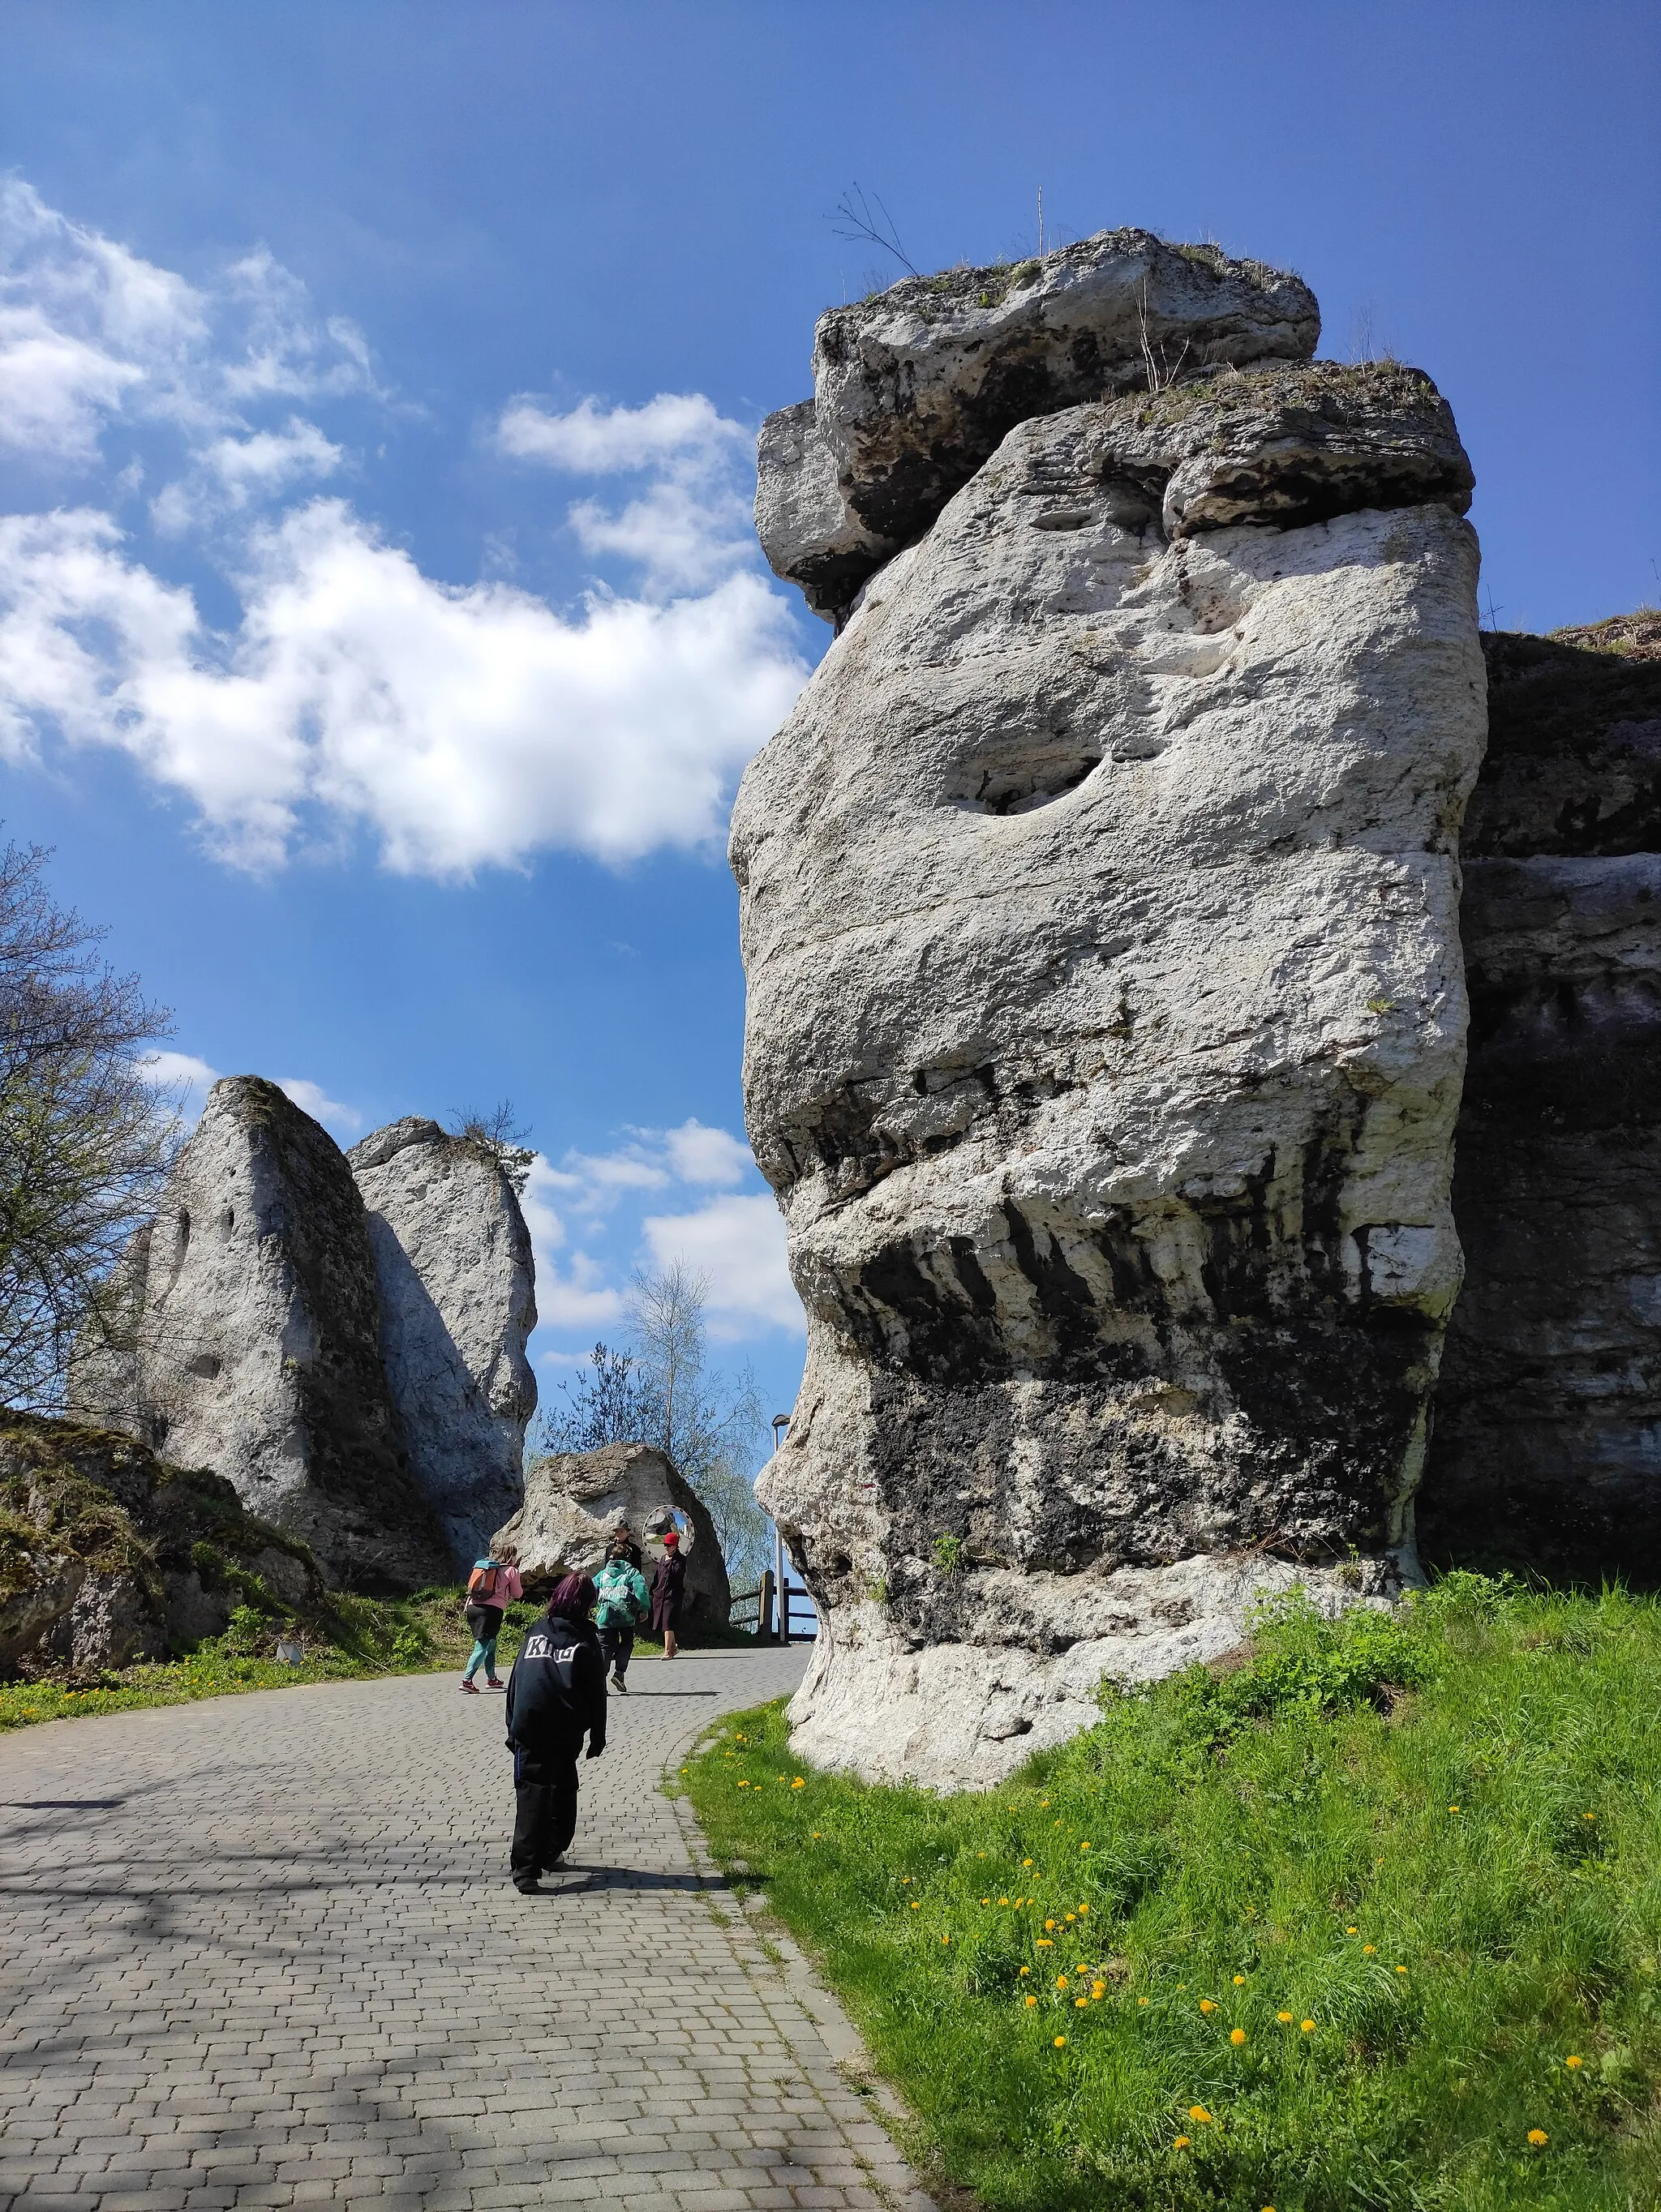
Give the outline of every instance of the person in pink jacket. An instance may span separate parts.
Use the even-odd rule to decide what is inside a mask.
[[[489,1554],[477,1561],[470,1577],[465,1602],[465,1619],[475,1640],[460,1687],[464,1693],[479,1694],[473,1676],[483,1665],[490,1690],[504,1690],[507,1685],[496,1675],[496,1644],[506,1607],[523,1595],[515,1550],[504,1545],[499,1556]]]

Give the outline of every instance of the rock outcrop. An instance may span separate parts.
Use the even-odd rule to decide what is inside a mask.
[[[664,1454],[642,1443],[612,1443],[589,1452],[553,1455],[534,1461],[526,1473],[523,1506],[492,1540],[515,1547],[526,1584],[545,1587],[563,1571],[593,1574],[604,1561],[610,1535],[625,1522],[642,1547],[647,1580],[665,1553],[660,1534],[672,1525],[679,1525],[687,1570],[685,1589],[689,1627],[726,1625],[732,1597],[718,1536],[708,1510]]]
[[[768,418],[759,443],[757,526],[764,550],[776,572],[800,585],[815,611],[838,620],[867,577],[928,526],[1019,422],[1155,380],[1188,381],[1251,362],[1307,360],[1320,332],[1317,303],[1300,279],[1259,263],[1233,260],[1214,247],[1170,246],[1146,231],[1126,229],[1102,234],[1033,261],[908,278],[862,302],[826,311],[815,328],[813,399]]]
[[[82,1674],[160,1658],[224,1629],[251,1575],[276,1599],[301,1610],[315,1608],[323,1600],[323,1577],[307,1548],[245,1512],[230,1483],[214,1474],[172,1467],[129,1436],[46,1418],[9,1413],[0,1415],[0,1668],[68,1664]]]
[[[1238,1641],[1250,1589],[1299,1575],[1337,1601],[1387,1592],[1411,1566],[1411,1503],[1460,1255],[1448,1194],[1466,1042],[1456,842],[1486,726],[1468,465],[1435,387],[1395,365],[1269,364],[1152,392],[1097,398],[1019,421],[950,493],[931,527],[874,574],[794,714],[744,777],[731,839],[748,985],[745,1106],[754,1152],[779,1196],[809,1324],[808,1364],[790,1434],[762,1487],[819,1608],[820,1650],[791,1713],[803,1755],[873,1775],[984,1784],[1092,1719],[1101,1673],[1148,1674]],[[1212,319],[1184,328],[1178,304],[1161,324],[1154,363],[1189,349],[1204,366],[1276,349],[1250,321],[1220,357]],[[1287,353],[1312,342],[1314,303],[1278,319]]]
[[[414,1482],[435,1515],[456,1560],[470,1565],[523,1499],[523,1437],[538,1395],[525,1346],[537,1319],[530,1237],[514,1191],[496,1161],[468,1139],[449,1136],[433,1121],[408,1117],[372,1134],[345,1155],[364,1202],[380,1294],[382,1362]]]
[[[1558,1577],[1661,1579],[1661,615],[1545,638],[1488,638],[1490,750],[1465,823],[1463,929],[1472,1009],[1469,1066],[1458,1131],[1454,1205],[1467,1259],[1465,1283],[1448,1337],[1421,1517],[1429,1559],[1524,1565]]]
[[[450,1552],[411,1474],[380,1358],[380,1304],[364,1207],[344,1158],[325,1131],[273,1085],[252,1076],[219,1081],[173,1172],[155,1220],[129,1253],[125,1341],[84,1347],[71,1372],[70,1395],[75,1408],[129,1431],[173,1462],[216,1469],[251,1510],[307,1545],[341,1583],[365,1590],[407,1589],[451,1577]]]

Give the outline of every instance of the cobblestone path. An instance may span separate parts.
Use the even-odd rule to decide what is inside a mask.
[[[868,2105],[837,2069],[858,2045],[799,1960],[781,1966],[704,1861],[689,1815],[657,1790],[664,1762],[708,1720],[793,1687],[805,1660],[799,1650],[637,1660],[631,1697],[612,1701],[607,1753],[585,1765],[575,1864],[590,1871],[583,1888],[521,1899],[505,1879],[512,1797],[499,1698],[458,1697],[452,1675],[317,1686],[32,1728],[0,1737],[0,2207],[22,2211],[399,2203],[435,2212],[553,2204],[605,2212],[744,2212],[747,2207],[926,2207]]]

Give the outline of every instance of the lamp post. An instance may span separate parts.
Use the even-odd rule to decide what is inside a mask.
[[[786,1572],[786,1561],[782,1537],[775,1525],[775,1586],[777,1592],[779,1643],[787,1645],[789,1640],[788,1588]],[[776,1457],[781,1443],[781,1431],[788,1431],[791,1415],[787,1413],[773,1417],[771,1424],[775,1440],[774,1453]]]

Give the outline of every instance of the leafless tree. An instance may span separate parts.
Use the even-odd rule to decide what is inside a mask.
[[[0,1401],[46,1406],[60,1402],[71,1344],[78,1330],[117,1334],[124,1324],[117,1264],[130,1237],[149,1216],[176,1150],[179,1126],[177,1102],[147,1080],[146,1048],[170,1032],[167,1016],[144,999],[136,977],[114,975],[98,954],[106,933],[55,904],[43,878],[47,852],[9,843],[0,852]]]
[[[894,222],[878,194],[867,196],[856,180],[840,199],[829,220],[838,236],[849,240],[873,244],[895,258],[907,271],[914,276],[921,274],[904,252]]]

